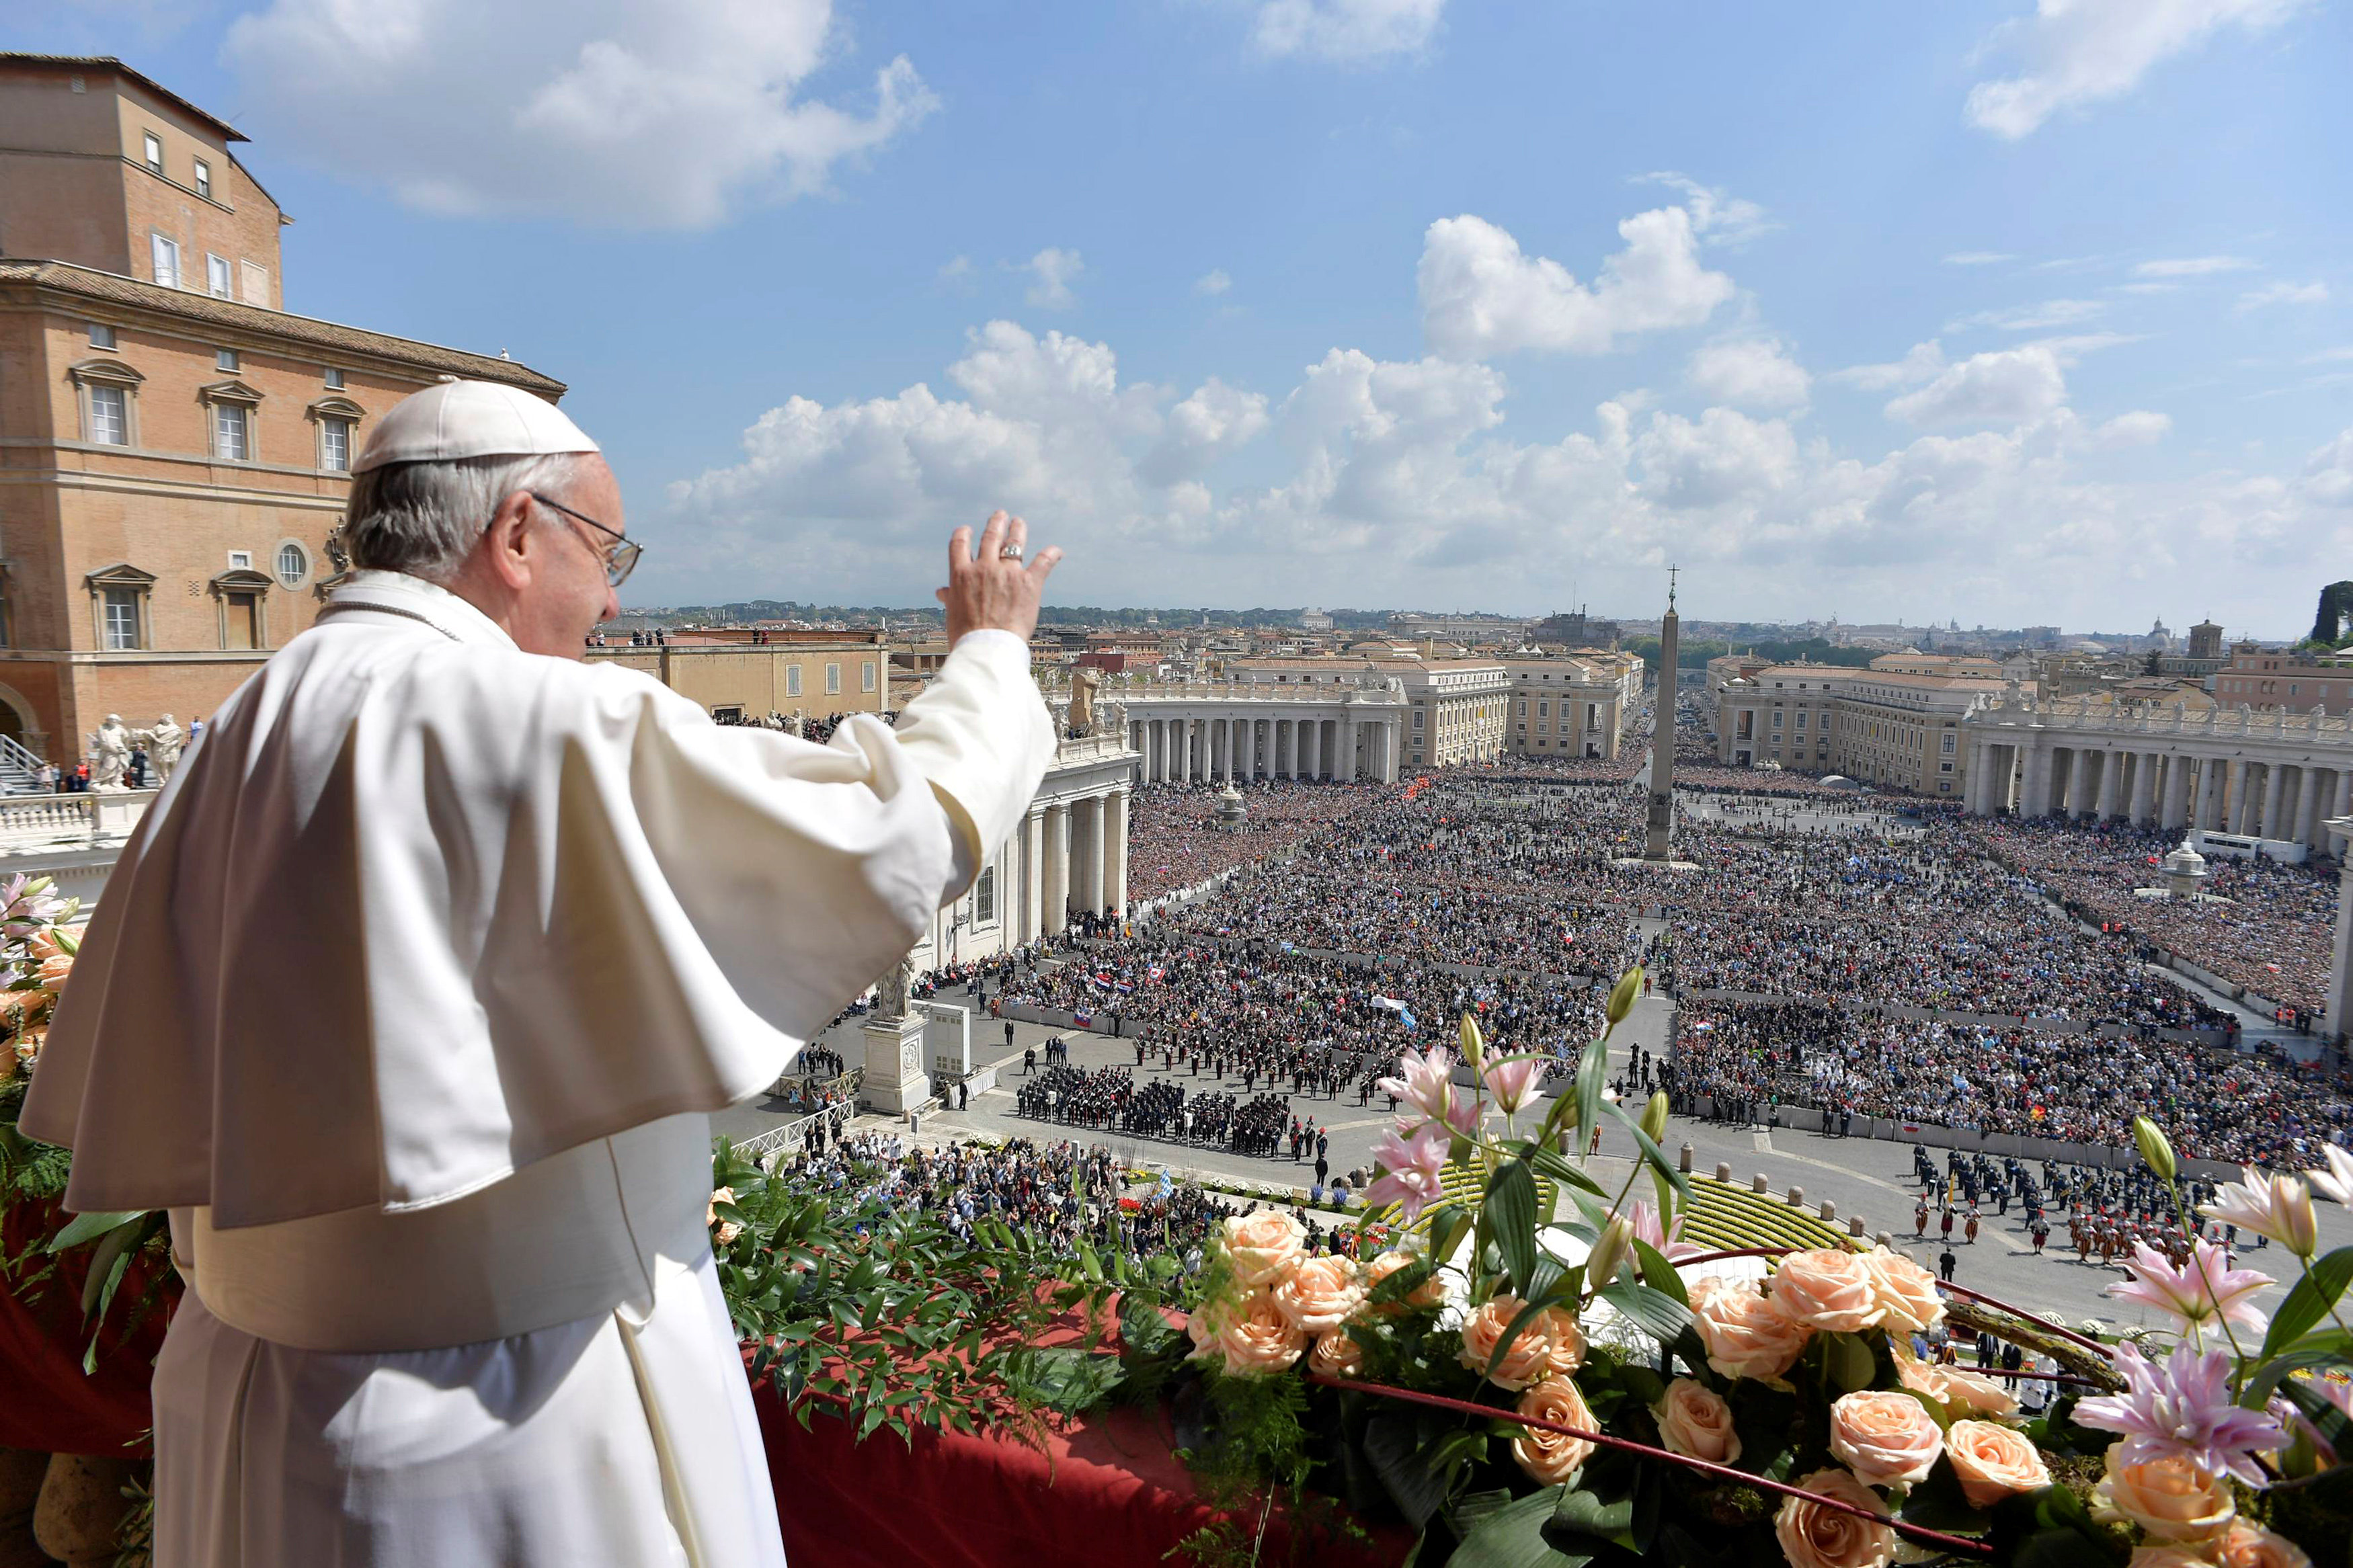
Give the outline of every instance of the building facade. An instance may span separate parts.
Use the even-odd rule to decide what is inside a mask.
[[[564,385],[516,363],[281,312],[275,205],[225,153],[235,132],[111,61],[0,56],[0,733],[32,755],[72,765],[109,712],[138,729],[170,712],[183,725],[207,715],[275,648],[311,626],[333,568],[327,542],[344,508],[350,465],[375,416],[410,393],[453,375],[505,382],[554,401]]]
[[[2353,814],[2353,719],[2233,708],[2121,710],[2097,701],[2018,699],[1973,711],[1963,729],[1971,759],[1967,808],[1973,814],[2125,821],[2169,830],[2193,828],[2296,843],[2316,852],[2328,849],[2326,821]]]
[[[610,647],[588,651],[591,662],[609,662],[641,670],[697,702],[720,719],[757,721],[772,714],[812,720],[855,712],[880,713],[888,711],[890,649],[879,635],[859,638],[804,639],[787,643],[754,645],[747,641],[672,643],[656,647]]]
[[[1229,679],[1244,685],[1276,687],[1336,687],[1371,679],[1398,681],[1408,708],[1401,763],[1408,768],[1438,767],[1494,761],[1504,751],[1513,681],[1502,664],[1493,660],[1442,658],[1430,652],[1413,653],[1393,644],[1359,645],[1338,658],[1238,658],[1227,662]]]
[[[1630,716],[1639,709],[1642,679],[1641,660],[1630,655],[1562,658],[1504,658],[1501,662],[1512,684],[1505,749],[1514,754],[1614,760],[1619,756],[1621,734]]]
[[[1353,684],[1334,681],[1255,685],[1240,681],[1152,683],[1122,687],[1110,705],[1120,711],[1139,783],[1235,783],[1276,778],[1398,781],[1406,753],[1407,701],[1400,682],[1360,675]]]
[[[2233,707],[2243,704],[2257,710],[2279,709],[2296,714],[2318,711],[2340,716],[2353,710],[2353,659],[2316,658],[2283,650],[2268,650],[2244,641],[2232,649],[2230,660],[2213,676],[2213,694],[2220,706]]]
[[[1962,742],[1961,723],[1974,709],[2000,696],[2004,681],[1979,676],[1922,674],[1811,665],[1771,665],[1725,679],[1715,691],[1718,760],[1737,767],[1776,763],[1786,768],[1819,773],[1838,773],[1884,787],[1940,798],[1963,798],[1968,779],[1969,753]]]

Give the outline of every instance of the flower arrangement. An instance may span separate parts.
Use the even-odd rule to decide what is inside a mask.
[[[1187,1332],[1208,1408],[1195,1461],[1275,1489],[1330,1491],[1369,1518],[1398,1516],[1422,1537],[1416,1562],[1465,1568],[1634,1563],[1852,1568],[1933,1561],[2034,1564],[2039,1568],[2277,1568],[2348,1560],[2353,1484],[2349,1334],[2337,1306],[2353,1271],[2353,1247],[2316,1258],[2311,1193],[2353,1200],[2353,1160],[2330,1150],[2328,1170],[2233,1183],[2205,1214],[2273,1238],[2300,1260],[2304,1274],[2264,1323],[2253,1300],[2276,1282],[2230,1264],[2184,1215],[2189,1260],[2178,1265],[2143,1247],[2113,1293],[2167,1313],[2173,1332],[2113,1347],[2060,1327],[2071,1372],[2049,1411],[2029,1419],[2002,1379],[1916,1357],[1914,1335],[2003,1309],[1882,1247],[1706,1254],[1674,1240],[1690,1187],[1660,1151],[1664,1097],[1634,1117],[1602,1092],[1608,1043],[1640,984],[1635,970],[1612,992],[1607,1027],[1543,1115],[1535,1112],[1541,1058],[1488,1054],[1474,1021],[1462,1020],[1459,1051],[1408,1052],[1384,1088],[1409,1110],[1383,1144],[1370,1197],[1420,1227],[1408,1245],[1356,1259],[1306,1251],[1297,1221],[1271,1209],[1228,1221]],[[1631,1132],[1640,1156],[1613,1194],[1577,1157],[1605,1116]],[[2170,1185],[2172,1152],[2145,1120],[2137,1128],[2144,1159]],[[1198,1555],[1249,1561],[1243,1542],[1229,1538]],[[1656,1203],[1627,1200],[1647,1173]]]

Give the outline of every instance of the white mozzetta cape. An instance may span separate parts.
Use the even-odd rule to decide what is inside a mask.
[[[719,1110],[770,1083],[799,1046],[906,950],[1018,822],[1053,753],[1053,732],[1019,639],[1000,631],[968,634],[895,728],[852,717],[824,747],[766,730],[716,725],[698,706],[637,671],[526,655],[468,603],[411,577],[367,572],[225,703],[125,847],[57,1014],[22,1117],[25,1132],[76,1150],[69,1206],[78,1210],[206,1206],[219,1231],[371,1205],[393,1214],[458,1199],[550,1155],[677,1113]]]

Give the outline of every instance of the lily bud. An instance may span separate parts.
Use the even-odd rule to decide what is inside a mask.
[[[1639,964],[1621,976],[1612,992],[1607,1005],[1606,1013],[1609,1023],[1613,1026],[1623,1021],[1630,1014],[1639,994],[1642,974],[1642,968]]]
[[[2145,1163],[2162,1180],[2170,1183],[2176,1179],[2178,1166],[2175,1153],[2165,1135],[2153,1121],[2146,1116],[2137,1116],[2133,1122],[2133,1134],[2139,1153]]]
[[[1655,1092],[1646,1105],[1640,1124],[1643,1132],[1656,1143],[1662,1138],[1666,1129],[1669,1113],[1669,1098],[1664,1090]]]
[[[1461,1016],[1459,1032],[1460,1046],[1464,1059],[1475,1068],[1481,1065],[1483,1043],[1481,1032],[1474,1017],[1467,1012]]]
[[[1632,1237],[1631,1226],[1624,1216],[1613,1215],[1590,1251],[1587,1262],[1586,1285],[1589,1289],[1598,1290],[1608,1285],[1615,1276],[1630,1253]]]

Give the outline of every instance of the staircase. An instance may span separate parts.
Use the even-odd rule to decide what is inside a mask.
[[[44,761],[10,736],[0,735],[0,795],[8,795],[44,793],[38,778]]]

